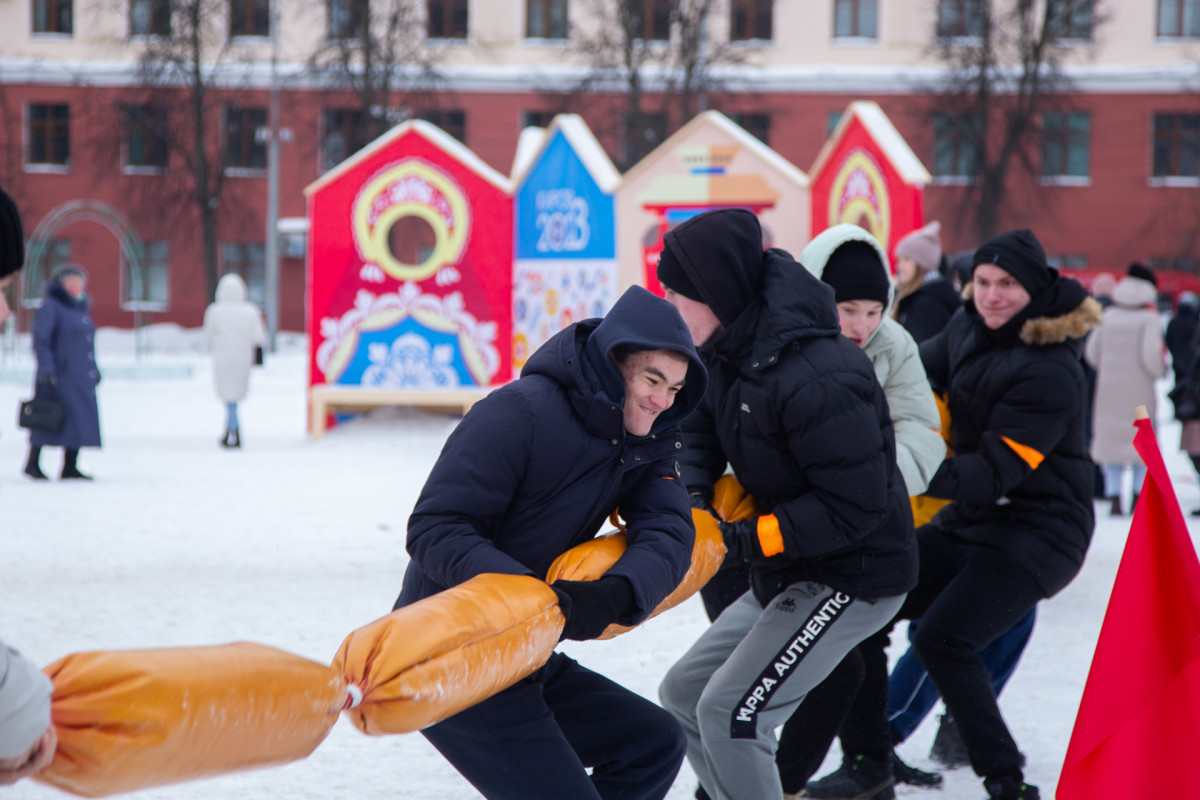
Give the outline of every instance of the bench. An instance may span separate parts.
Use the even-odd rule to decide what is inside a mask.
[[[472,387],[444,390],[397,390],[377,389],[331,384],[312,386],[309,391],[310,413],[310,435],[313,440],[321,438],[327,430],[327,416],[341,412],[353,412],[392,406],[410,406],[437,413],[454,413],[465,415],[474,404],[489,392],[490,388]]]

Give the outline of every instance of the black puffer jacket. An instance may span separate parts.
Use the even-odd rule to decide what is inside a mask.
[[[916,584],[916,558],[910,506],[896,463],[895,441],[886,400],[867,355],[841,335],[832,289],[779,249],[763,253],[761,265],[745,273],[761,276],[761,289],[743,312],[700,351],[709,370],[709,387],[700,410],[684,424],[686,451],[681,462],[688,489],[709,492],[727,464],[765,512],[776,515],[784,543],[784,552],[752,564],[751,586],[764,604],[790,584],[810,579],[862,598],[902,595]],[[687,271],[711,249],[703,225],[674,230],[674,245]]]
[[[932,273],[925,282],[911,293],[898,299],[896,305],[896,319],[913,337],[919,343],[931,338],[945,328],[955,311],[962,305],[962,301],[949,280],[938,273]]]
[[[1079,361],[1084,337],[1099,321],[1102,309],[1074,280],[1057,278],[1050,288],[1031,301],[1024,311],[999,330],[987,330],[970,301],[954,316],[943,333],[921,345],[921,356],[931,380],[949,387],[948,402],[954,434],[955,455],[943,462],[928,488],[928,495],[955,500],[930,523],[965,541],[1000,552],[1029,571],[1049,597],[1066,585],[1082,564],[1094,527],[1092,462],[1085,441],[1086,381]]]

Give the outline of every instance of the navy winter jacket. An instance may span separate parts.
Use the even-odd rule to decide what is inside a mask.
[[[94,341],[95,327],[88,310],[89,304],[86,294],[75,300],[56,280],[45,284],[43,305],[36,313],[32,327],[32,339],[37,362],[37,378],[39,383],[53,378],[51,394],[65,404],[66,412],[62,428],[58,432],[31,431],[30,441],[32,446],[59,446],[72,449],[101,446],[101,439],[96,387],[101,380],[95,360]],[[37,391],[46,391],[44,384]]]
[[[633,586],[636,608],[618,622],[628,625],[640,623],[678,584],[690,566],[695,535],[686,490],[678,477],[676,460],[683,447],[678,423],[700,403],[707,377],[682,320],[669,303],[636,286],[625,293],[605,318],[580,321],[557,334],[531,356],[518,380],[493,392],[475,405],[449,437],[409,519],[407,547],[411,557],[396,608],[406,605],[484,573],[524,574],[544,578],[552,562],[563,552],[592,538],[616,508],[628,525],[628,549],[607,574],[625,577]],[[610,354],[621,344],[640,350],[665,349],[685,354],[691,361],[685,384],[670,407],[658,416],[649,435],[637,438],[626,433],[623,420],[624,382]]]

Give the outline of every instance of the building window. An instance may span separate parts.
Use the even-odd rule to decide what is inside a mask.
[[[33,0],[32,17],[33,33],[72,34],[72,0]]]
[[[47,245],[40,265],[30,262],[26,264],[23,277],[24,285],[22,305],[27,308],[40,306],[43,295],[44,285],[49,276],[60,267],[71,263],[70,250],[70,243],[69,239],[54,238]]]
[[[265,304],[265,245],[256,243],[224,243],[222,247],[222,257],[225,273],[234,273],[240,276],[247,285],[248,294],[247,299],[251,302],[261,305]]]
[[[728,116],[733,121],[765,144],[769,144],[771,116],[766,113],[733,113]]]
[[[135,270],[132,264],[123,258],[123,307],[128,309],[137,308],[145,310],[165,310],[169,304],[169,243],[164,241],[153,241],[145,243],[144,260],[140,270]]]
[[[631,16],[630,22],[635,38],[650,41],[667,41],[670,37],[671,7],[671,0],[624,0],[628,5],[628,9]]]
[[[334,40],[359,38],[369,19],[369,0],[328,0],[328,38]]]
[[[1042,175],[1049,177],[1066,177],[1085,178],[1090,175],[1090,115],[1085,113],[1055,113],[1043,114],[1042,135]]]
[[[1047,265],[1056,269],[1086,269],[1088,265],[1088,256],[1081,254],[1051,254],[1047,255]]]
[[[629,134],[625,137],[624,142],[627,148],[636,142],[638,152],[634,153],[630,152],[625,153],[625,160],[630,163],[634,162],[644,154],[648,153],[660,144],[667,138],[668,119],[666,112],[642,112],[640,116],[640,127],[635,130],[632,121],[626,113],[624,128]]]
[[[1200,37],[1200,0],[1158,0],[1157,37],[1176,37],[1195,38]]]
[[[170,35],[171,19],[171,0],[131,0],[130,11],[130,36],[160,36],[165,37]]]
[[[468,34],[468,0],[428,0],[428,34],[429,38],[452,39],[466,39]]]
[[[419,118],[437,126],[460,142],[466,144],[465,129],[465,112],[461,110],[428,110],[420,113]]]
[[[978,37],[982,35],[984,21],[983,0],[938,0],[937,35],[944,38],[959,37]]]
[[[1047,0],[1051,4],[1049,23],[1054,34],[1061,39],[1067,39],[1088,41],[1092,39],[1094,0]]]
[[[69,126],[69,106],[65,104],[30,104],[28,108],[28,134],[27,163],[33,164],[68,165],[70,153]]]
[[[124,165],[128,167],[162,169],[166,167],[168,151],[165,135],[167,119],[167,107],[160,105],[125,106],[121,112],[124,149]]]
[[[773,0],[732,0],[730,37],[731,41],[760,40],[770,41],[772,37],[773,19]]]
[[[979,165],[976,145],[981,134],[981,128],[978,117],[970,115],[935,114],[933,118],[934,128],[934,141],[933,172],[936,177],[973,177],[979,174]]]
[[[270,35],[270,0],[230,0],[230,37],[266,37]]]
[[[1163,270],[1183,271],[1195,274],[1200,272],[1200,260],[1192,256],[1152,256],[1147,261],[1147,266],[1156,271]]]
[[[835,0],[835,27],[834,34],[835,38],[866,38],[873,39],[877,37],[877,0]]]
[[[568,39],[568,0],[527,0],[526,33],[526,38],[559,39]]]
[[[826,121],[825,138],[828,139],[836,129],[842,118],[844,111],[840,110],[836,110],[827,112]]]
[[[548,128],[556,114],[554,111],[531,111],[527,110],[522,112],[521,117],[521,128],[522,130],[528,127]]]
[[[1153,117],[1153,176],[1158,177],[1200,177],[1200,114],[1188,113],[1156,113]]]
[[[258,129],[265,128],[267,121],[267,111],[260,107],[243,107],[235,106],[225,109],[225,167],[239,169],[262,170],[266,168],[266,143],[258,134]]]
[[[322,169],[328,171],[362,148],[369,142],[369,127],[366,111],[359,109],[326,109],[324,113],[323,126]]]

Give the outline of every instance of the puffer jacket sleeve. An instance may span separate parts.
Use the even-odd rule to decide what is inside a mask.
[[[37,364],[37,378],[41,379],[55,374],[58,368],[55,361],[55,338],[58,326],[59,304],[47,297],[35,315],[31,330],[33,346]]]
[[[535,418],[523,394],[499,389],[478,402],[450,435],[422,490],[408,524],[407,549],[415,563],[437,583],[452,587],[482,573],[533,575],[528,568],[496,548],[490,532],[497,528],[523,480],[531,454]]]
[[[689,492],[699,492],[708,498],[712,497],[714,484],[726,470],[727,460],[718,439],[713,416],[706,403],[702,403],[682,424],[683,436],[685,448],[679,460],[681,475],[684,485]]]
[[[787,399],[782,418],[786,431],[788,447],[812,489],[771,509],[779,523],[786,557],[801,558],[820,556],[849,546],[876,529],[883,522],[887,509],[890,453],[880,423],[880,416],[885,410],[881,396],[877,406],[864,397],[869,388],[856,393],[847,382],[817,379],[804,386]],[[876,380],[864,376],[873,386]]]
[[[1038,358],[1029,360],[994,405],[976,452],[959,454],[945,460],[930,483],[927,494],[946,499],[983,504],[994,503],[1027,478],[1056,446],[1079,413],[1083,399],[1071,382],[1070,373],[1058,359]]]
[[[1140,356],[1142,367],[1148,377],[1155,380],[1165,377],[1167,373],[1167,366],[1163,354],[1164,343],[1156,315],[1147,315],[1149,319],[1142,325]]]
[[[627,548],[619,560],[606,574],[627,577],[634,589],[636,608],[618,622],[624,625],[634,625],[643,621],[682,580],[690,567],[695,534],[686,490],[676,474],[674,459],[664,459],[653,465],[621,500],[619,508],[627,527]]]
[[[955,318],[952,318],[951,323],[938,334],[921,342],[919,346],[920,359],[928,380],[937,391],[943,391],[948,387],[950,358],[949,353],[950,331],[954,326]],[[957,314],[965,313],[960,310]]]
[[[940,432],[940,419],[932,390],[921,362],[917,345],[910,335],[897,324],[889,349],[889,370],[883,381],[883,386],[893,422],[897,449],[897,461],[909,496],[922,494],[946,455],[945,442]]]

